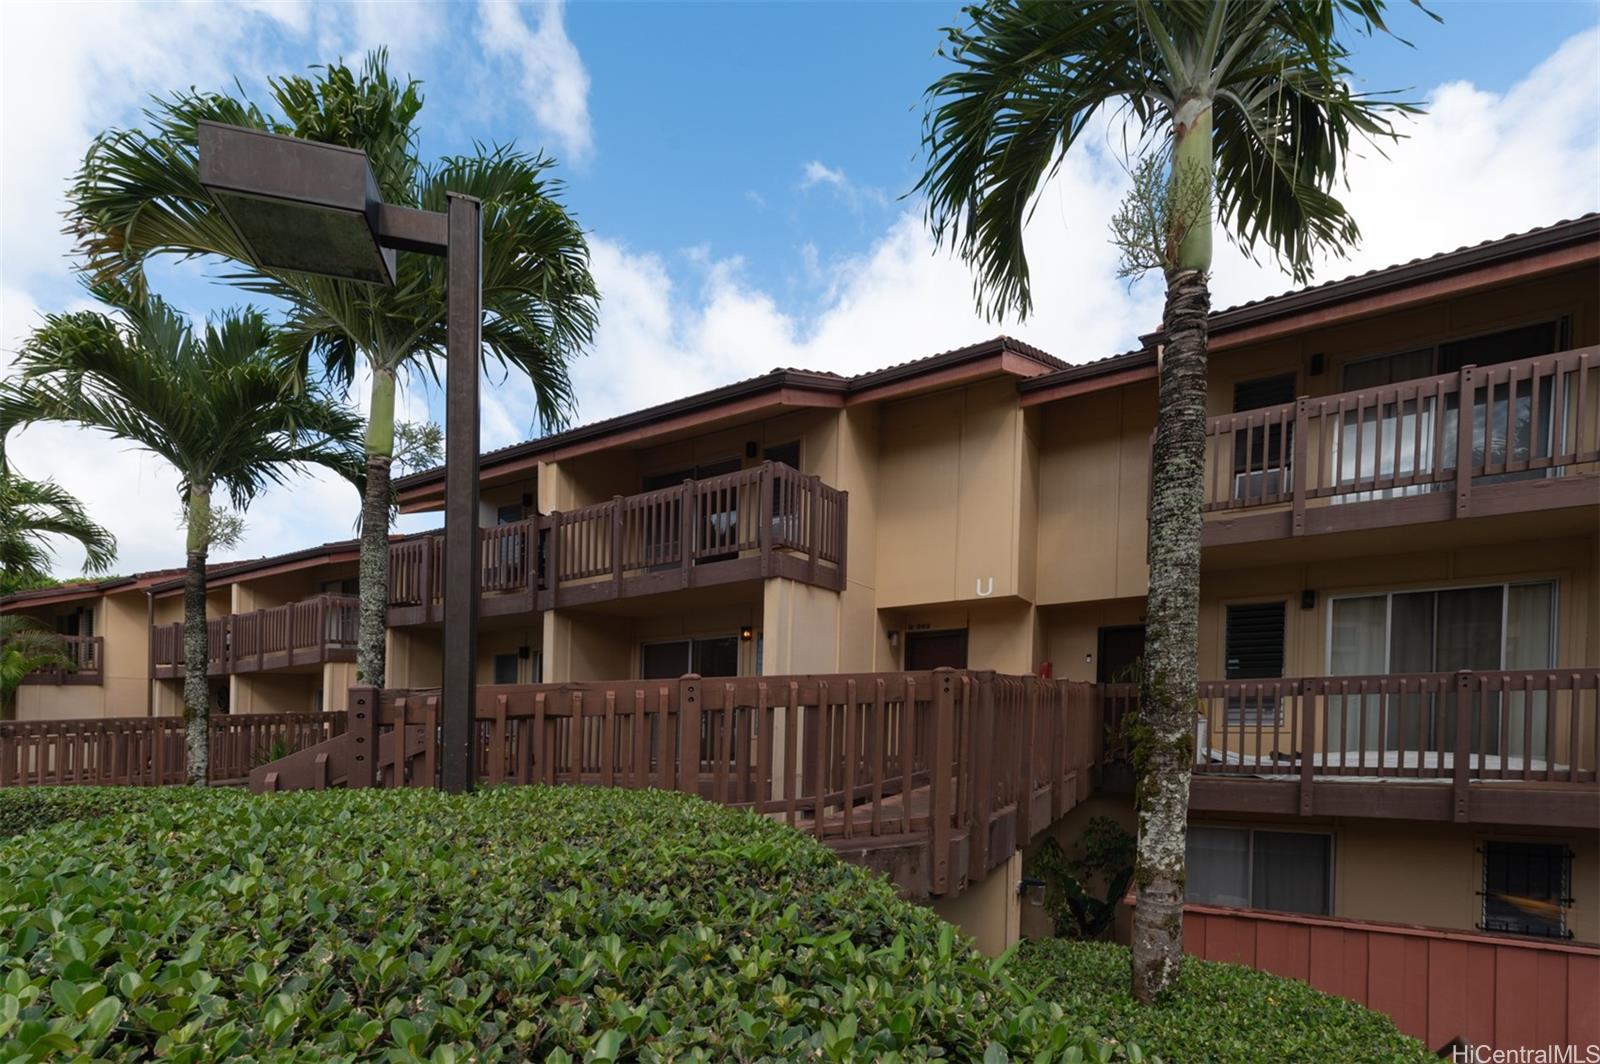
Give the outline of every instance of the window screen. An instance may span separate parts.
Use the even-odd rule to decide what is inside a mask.
[[[1191,827],[1187,834],[1186,863],[1186,901],[1321,915],[1331,915],[1332,839],[1328,834],[1207,827]]]
[[[1564,845],[1491,841],[1484,844],[1483,901],[1483,930],[1561,938],[1571,937],[1565,928],[1565,912],[1572,904],[1570,885],[1571,855]]]
[[[1286,602],[1273,602],[1229,605],[1226,610],[1225,677],[1230,680],[1239,679],[1277,678],[1283,677]]]

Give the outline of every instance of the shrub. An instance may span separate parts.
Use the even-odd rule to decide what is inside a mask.
[[[95,818],[136,805],[148,799],[153,792],[134,789],[13,787],[0,789],[0,838],[18,835],[64,821],[77,821]]]
[[[1136,1042],[1170,1061],[1240,1064],[1323,1060],[1354,1064],[1361,1062],[1437,1062],[1421,1043],[1398,1032],[1390,1018],[1345,999],[1321,993],[1303,983],[1236,965],[1186,958],[1177,986],[1151,1007],[1139,1006],[1129,994],[1129,950],[1113,944],[1048,940],[1022,944],[1012,968],[1013,977],[1032,984],[1041,998],[1061,1005],[1069,1023],[1091,1025],[1102,1034]]]
[[[258,798],[238,791],[160,791],[168,800],[137,799],[120,815],[57,825],[0,843],[0,1038],[5,1059],[83,1058],[480,1060],[965,1059],[1140,1059],[1136,1049],[1102,1045],[1063,1020],[1060,1007],[1031,1003],[999,966],[976,955],[928,910],[899,901],[886,881],[840,861],[818,844],[775,823],[672,793],[523,786],[452,797],[427,790],[304,792]],[[80,792],[85,809],[115,792]]]

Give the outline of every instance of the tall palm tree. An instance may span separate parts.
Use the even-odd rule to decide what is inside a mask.
[[[360,481],[359,418],[319,388],[295,388],[272,351],[274,333],[263,314],[253,309],[226,312],[197,335],[186,319],[156,296],[133,297],[125,291],[102,285],[92,291],[112,309],[49,315],[18,350],[13,379],[0,394],[0,420],[18,424],[41,421],[73,423],[126,441],[167,461],[178,473],[186,542],[184,609],[184,709],[189,782],[203,785],[207,778],[207,728],[209,713],[206,563],[209,549],[238,525],[213,500],[219,489],[239,512],[266,486],[286,482],[290,473],[318,464]]]
[[[1175,979],[1180,961],[1185,835],[1196,687],[1209,283],[1214,222],[1247,252],[1266,249],[1303,281],[1320,255],[1348,248],[1359,238],[1355,222],[1333,192],[1343,173],[1352,135],[1371,140],[1394,137],[1391,115],[1412,105],[1350,91],[1349,33],[1386,33],[1383,0],[1142,0],[1072,4],[1038,0],[997,0],[967,9],[970,24],[947,29],[944,53],[957,67],[929,87],[923,140],[928,162],[920,182],[933,232],[975,269],[977,302],[986,313],[1027,315],[1033,301],[1023,233],[1036,192],[1099,112],[1116,112],[1132,123],[1145,164],[1136,168],[1135,195],[1113,226],[1131,272],[1160,268],[1167,282],[1148,544],[1149,578],[1143,705],[1137,739],[1139,845],[1132,981],[1135,995],[1146,1002]]]
[[[269,82],[276,116],[241,98],[192,92],[175,94],[145,110],[149,130],[112,130],[95,139],[74,184],[71,222],[92,275],[138,281],[143,264],[151,255],[218,255],[242,265],[231,279],[254,291],[284,299],[290,307],[280,340],[304,372],[318,360],[340,381],[349,382],[362,364],[370,374],[371,397],[366,438],[366,487],[361,528],[359,674],[364,683],[384,683],[389,520],[397,380],[420,370],[437,379],[437,364],[445,349],[446,267],[438,257],[399,253],[396,285],[385,287],[257,269],[198,181],[196,122],[207,118],[366,150],[386,202],[443,211],[447,191],[471,194],[483,200],[483,359],[525,375],[534,386],[535,418],[543,429],[565,425],[574,407],[567,365],[590,342],[596,322],[598,294],[588,268],[588,248],[582,229],[560,204],[561,183],[549,175],[553,160],[502,145],[425,164],[418,158],[416,121],[423,102],[418,82],[392,79],[382,51],[369,55],[358,72],[338,63],[317,70],[313,77],[283,77]]]
[[[60,637],[32,618],[16,614],[0,614],[0,720],[14,720],[16,709],[16,692],[25,676],[44,669],[72,669],[75,663],[66,652]]]
[[[79,500],[51,480],[33,480],[22,476],[7,463],[4,434],[8,426],[0,422],[0,594],[7,594],[48,578],[53,555],[49,537],[60,536],[77,542],[85,552],[85,573],[104,573],[116,557],[116,540],[108,530],[91,520]]]

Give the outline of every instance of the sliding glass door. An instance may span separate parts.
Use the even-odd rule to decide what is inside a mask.
[[[1332,676],[1366,676],[1484,670],[1549,668],[1554,664],[1556,590],[1552,581],[1336,597],[1331,601],[1329,671]],[[1456,698],[1415,694],[1329,696],[1328,734],[1332,748],[1346,750],[1448,750],[1454,745]],[[1484,736],[1486,747],[1479,753],[1542,756],[1546,742],[1542,694],[1535,694],[1531,707],[1523,693],[1515,693],[1474,706],[1473,734]],[[1533,748],[1524,752],[1525,714],[1534,711],[1528,735]],[[1383,698],[1388,697],[1388,713],[1383,713]],[[1507,749],[1500,750],[1502,733]]]

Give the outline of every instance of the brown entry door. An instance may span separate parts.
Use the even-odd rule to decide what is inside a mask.
[[[907,671],[921,671],[944,667],[959,669],[967,669],[968,632],[964,629],[953,630],[919,631],[908,633],[906,638],[905,667]]]
[[[1144,653],[1145,629],[1142,625],[1103,627],[1099,629],[1096,683],[1130,683],[1139,681],[1138,667]]]

